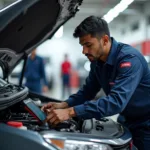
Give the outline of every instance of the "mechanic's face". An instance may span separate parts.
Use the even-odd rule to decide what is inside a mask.
[[[79,38],[80,42],[80,43],[83,47],[83,51],[82,52],[90,61],[99,60],[106,61],[106,59],[108,55],[107,56],[108,52],[108,45],[109,39],[107,35],[105,35],[101,38],[96,37],[92,37],[89,33],[88,35],[86,35],[82,37]]]

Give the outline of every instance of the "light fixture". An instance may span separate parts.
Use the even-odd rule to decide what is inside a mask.
[[[111,11],[107,11],[109,12],[102,17],[108,22],[106,23],[109,23],[115,18],[122,12],[126,9],[128,8],[128,6],[135,0],[121,0],[120,3],[119,3],[113,8],[109,10]]]
[[[54,36],[57,38],[61,38],[63,35],[63,26],[61,26],[55,34]]]

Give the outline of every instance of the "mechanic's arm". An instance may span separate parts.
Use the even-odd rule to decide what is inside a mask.
[[[83,86],[77,93],[70,96],[68,100],[61,102],[62,103],[51,102],[43,106],[42,109],[43,111],[47,109],[63,109],[71,107],[82,104],[86,101],[91,100],[95,97],[97,93],[101,88],[101,87],[98,83],[97,78],[95,72],[95,63],[91,63],[91,70],[88,77],[87,77],[85,85],[83,85]],[[71,112],[73,112],[72,110]]]
[[[143,66],[141,62],[138,57],[134,56],[127,56],[121,60],[117,68],[117,76],[114,82],[116,82],[115,83],[111,89],[110,94],[107,96],[103,98],[101,98],[96,101],[85,102],[84,104],[77,106],[74,107],[75,112],[77,117],[81,118],[86,119],[94,118],[99,119],[103,117],[109,116],[122,112],[128,103],[134,92],[137,87],[138,86],[143,74]],[[126,61],[128,64],[127,66],[123,65]]]
[[[50,124],[56,125],[57,124],[65,120],[67,120],[78,115],[75,111],[75,107],[72,107],[77,105],[82,106],[79,104],[83,104],[86,102],[84,101],[92,100],[95,96],[97,93],[101,88],[97,80],[97,78],[95,72],[95,68],[91,67],[91,70],[84,86],[75,94],[70,96],[68,100],[65,102],[59,103],[50,103],[43,107],[42,109],[48,114],[47,117],[46,121]]]
[[[95,67],[92,63],[91,65],[91,70],[88,77],[87,76],[86,81],[82,88],[75,94],[71,95],[67,101],[65,101],[68,105],[68,107],[71,107],[85,103],[87,101],[94,99],[97,93],[101,88],[101,87],[98,82],[97,79],[95,72]]]

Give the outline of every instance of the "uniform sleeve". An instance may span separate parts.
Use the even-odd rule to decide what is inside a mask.
[[[70,107],[82,104],[86,101],[92,100],[96,95],[97,93],[101,88],[101,87],[98,82],[96,76],[95,71],[94,73],[94,69],[91,68],[91,70],[88,77],[87,76],[86,81],[82,88],[75,94],[71,95],[67,101],[66,101]]]
[[[117,69],[117,75],[113,85],[110,90],[110,94],[107,96],[103,98],[98,99],[97,101],[93,101],[85,102],[84,104],[77,106],[74,107],[76,113],[78,117],[85,119],[87,119],[94,118],[99,119],[103,117],[111,116],[118,113],[122,112],[127,105],[135,90],[139,84],[143,74],[143,67],[141,62],[138,57],[134,56],[125,56],[119,63]]]
[[[41,60],[41,68],[40,66],[41,72],[41,77],[43,81],[44,85],[48,86],[46,85],[48,85],[46,77],[45,72],[44,60],[42,58]]]

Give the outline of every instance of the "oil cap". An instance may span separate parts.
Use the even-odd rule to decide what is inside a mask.
[[[21,129],[26,130],[27,130],[27,127],[22,125],[24,124],[21,122],[12,121],[8,121],[7,124],[7,125]]]
[[[14,127],[19,128],[23,126],[22,122],[9,121],[8,123],[7,121],[7,125]]]

